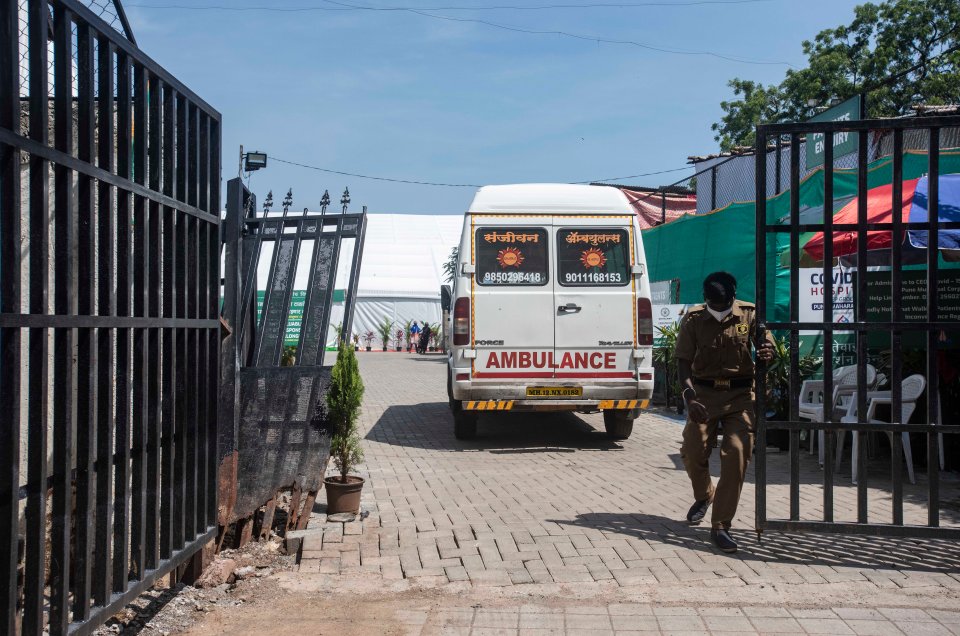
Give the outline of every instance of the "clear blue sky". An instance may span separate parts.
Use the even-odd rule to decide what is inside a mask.
[[[223,182],[236,175],[239,144],[284,159],[345,172],[412,180],[464,184],[589,181],[685,167],[687,155],[710,153],[718,149],[709,125],[720,117],[720,101],[731,96],[725,82],[734,76],[779,83],[788,66],[747,64],[703,55],[669,54],[626,44],[599,43],[562,36],[519,33],[474,22],[441,20],[405,11],[334,10],[298,11],[191,10],[183,7],[345,7],[337,0],[133,0],[123,3],[141,48],[223,113]],[[735,4],[678,5],[691,0],[662,0],[667,6],[478,10],[472,7],[598,4],[605,0],[393,0],[344,0],[357,6],[422,8],[433,15],[490,22],[520,29],[554,31],[689,51],[710,51],[733,57],[804,65],[800,43],[823,29],[849,22],[856,2],[849,0],[776,0]],[[418,186],[333,175],[273,162],[253,175],[252,187],[261,202],[271,188],[277,203],[292,186],[295,209],[316,208],[325,188],[337,202],[345,186],[350,188],[353,210],[365,204],[374,213],[463,213],[476,189]],[[670,183],[692,173],[688,171],[627,179],[623,183],[652,186]],[[643,0],[606,0],[611,3],[636,4]]]

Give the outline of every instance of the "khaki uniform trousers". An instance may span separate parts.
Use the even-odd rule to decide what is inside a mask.
[[[707,422],[694,422],[688,419],[683,432],[682,458],[693,488],[695,500],[699,501],[712,500],[712,527],[729,528],[736,512],[746,472],[752,453],[754,441],[754,392],[749,388],[721,390],[700,386],[696,386],[697,398],[706,408],[709,417]],[[718,432],[718,424],[722,424],[723,438],[720,448],[721,466],[720,478],[715,488],[710,474],[709,461]]]

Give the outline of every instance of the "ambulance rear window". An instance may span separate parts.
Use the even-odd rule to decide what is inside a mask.
[[[558,230],[557,235],[558,269],[559,283],[564,286],[624,286],[630,281],[629,273],[630,259],[629,254],[630,246],[629,235],[625,229],[591,228],[567,228]]]
[[[478,284],[489,286],[505,286],[509,285],[532,286],[545,285],[548,281],[547,240],[547,231],[541,228],[493,227],[485,227],[477,230],[475,238],[477,265],[476,279]]]

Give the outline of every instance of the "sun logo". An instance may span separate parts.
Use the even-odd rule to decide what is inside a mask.
[[[501,267],[501,268],[514,267],[519,268],[525,259],[518,248],[510,247],[498,251],[497,260]]]
[[[605,265],[606,261],[605,255],[598,249],[592,248],[582,252],[580,259],[585,268],[589,269],[595,267],[602,267]]]

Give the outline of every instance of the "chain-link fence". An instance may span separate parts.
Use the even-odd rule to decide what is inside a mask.
[[[696,169],[694,174],[676,182],[656,188],[637,188],[643,201],[655,205],[660,204],[664,213],[654,225],[671,221],[683,214],[670,214],[678,197],[695,197],[695,214],[706,214],[739,202],[745,202],[754,200],[756,168],[755,154],[750,148],[737,152],[691,159]],[[766,154],[767,194],[774,196],[790,189],[790,170],[792,155],[790,138],[780,138],[769,145]],[[870,133],[867,142],[867,155],[870,163],[893,154],[893,131],[876,131]],[[925,129],[907,131],[904,135],[903,152],[926,152],[929,147],[929,135]],[[797,154],[800,182],[818,169],[820,165],[808,165],[807,141],[800,137]],[[960,128],[945,128],[940,131],[940,149],[960,148]],[[858,158],[856,151],[835,157],[834,169],[857,169]]]
[[[132,32],[121,4],[120,0],[79,0],[84,5],[116,31],[135,43]],[[18,0],[19,12],[19,43],[20,95],[23,100],[29,96],[29,86],[30,72],[28,54],[28,0]],[[48,82],[52,86],[54,81],[53,68],[54,63],[52,41],[49,45],[48,58]],[[77,77],[77,59],[76,26],[73,30],[74,53],[73,58],[73,77]],[[48,23],[53,24],[52,12]],[[52,33],[52,25],[48,30]]]

